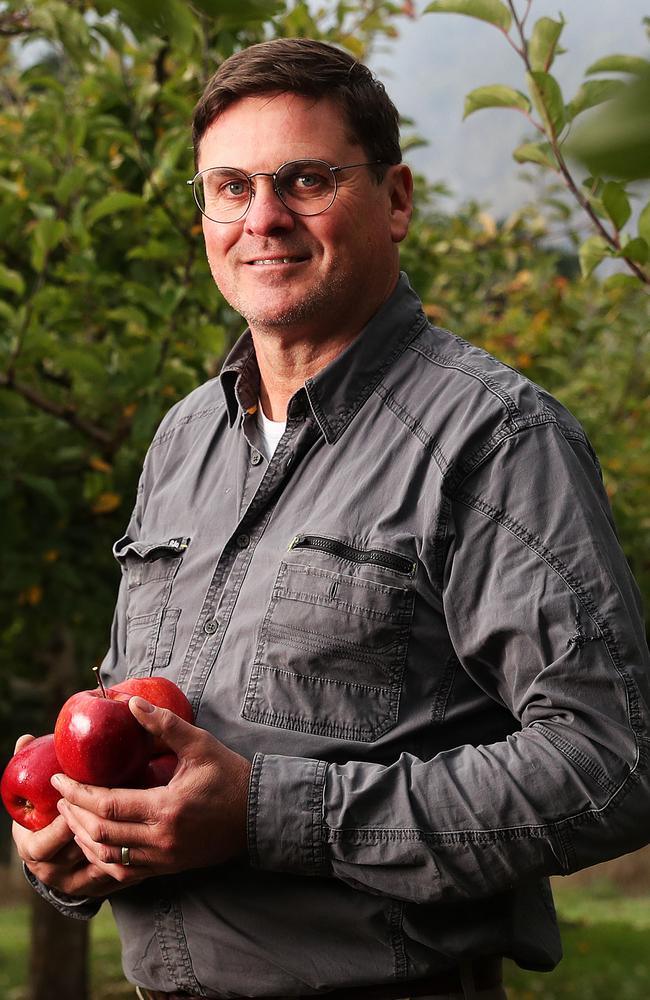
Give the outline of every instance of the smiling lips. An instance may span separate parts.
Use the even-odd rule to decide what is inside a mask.
[[[273,257],[256,259],[248,261],[248,264],[253,266],[287,264],[292,264],[304,262],[307,258],[298,256],[292,256],[290,257]]]

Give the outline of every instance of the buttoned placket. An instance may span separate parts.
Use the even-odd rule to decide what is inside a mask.
[[[245,413],[237,430],[240,435],[236,490],[239,499],[239,520],[218,559],[190,641],[187,654],[179,675],[179,684],[186,692],[196,712],[208,677],[215,664],[242,585],[255,550],[289,478],[295,473],[300,461],[321,432],[315,421],[307,415],[307,398],[302,389],[292,402],[285,432],[270,462],[253,460],[258,453],[253,414]]]

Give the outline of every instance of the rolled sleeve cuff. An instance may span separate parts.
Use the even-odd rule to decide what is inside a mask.
[[[87,920],[93,917],[98,911],[103,903],[103,899],[73,897],[49,887],[38,879],[23,862],[23,871],[26,879],[33,889],[63,915],[74,919]]]
[[[325,875],[330,873],[330,866],[325,854],[326,835],[323,814],[323,802],[327,763],[323,761],[276,755],[256,754],[253,761],[249,788],[248,809],[248,835],[249,855],[252,866],[264,869],[299,873],[309,875]]]

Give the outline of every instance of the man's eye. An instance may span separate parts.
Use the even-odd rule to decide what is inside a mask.
[[[308,188],[316,187],[323,182],[323,178],[315,174],[304,174],[296,177],[296,182],[299,187]]]
[[[309,172],[297,172],[289,175],[282,179],[282,187],[289,193],[297,195],[317,193],[327,187],[327,179],[320,173],[311,171]]]
[[[236,179],[227,182],[221,186],[220,194],[225,197],[243,197],[247,192],[247,188],[246,183],[242,180]]]

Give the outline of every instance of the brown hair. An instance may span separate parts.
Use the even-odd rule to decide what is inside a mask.
[[[198,156],[202,137],[209,126],[227,107],[244,97],[270,93],[294,93],[316,99],[329,98],[338,102],[351,130],[353,140],[361,145],[369,160],[389,164],[400,163],[402,158],[399,142],[399,116],[382,83],[375,78],[367,66],[357,61],[349,54],[331,45],[311,39],[283,38],[257,44],[237,52],[224,61],[210,80],[194,110],[192,125],[195,160]],[[383,176],[383,171],[378,168],[375,173],[380,181]]]

